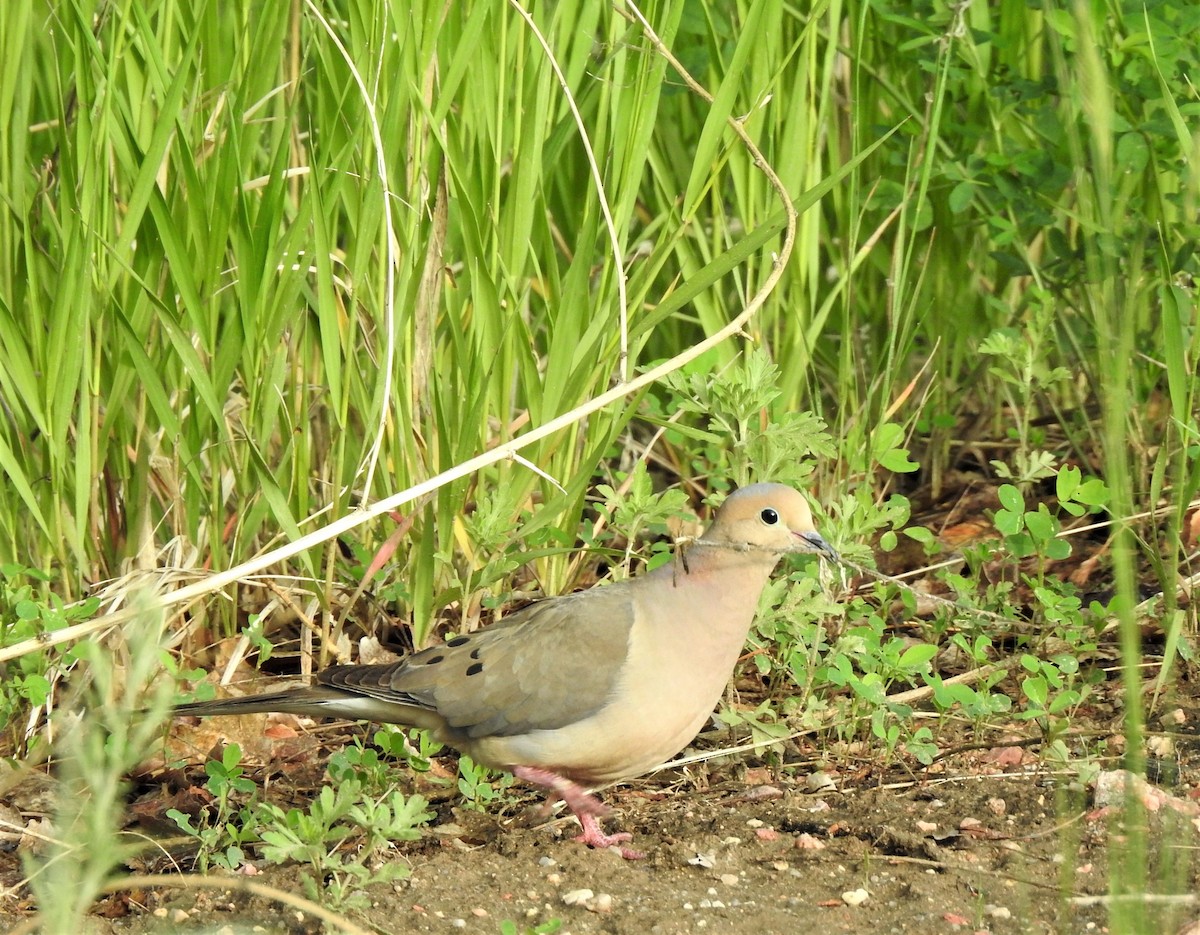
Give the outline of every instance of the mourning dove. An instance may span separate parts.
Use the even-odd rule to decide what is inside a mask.
[[[836,553],[814,529],[810,508],[800,493],[785,485],[768,483],[749,486],[729,495],[706,533],[682,547],[675,560],[639,577],[537,602],[495,625],[424,650],[389,665],[336,665],[318,673],[313,687],[179,706],[178,714],[211,715],[274,712],[368,720],[427,728],[440,740],[486,765],[504,769],[564,800],[583,826],[578,841],[604,849],[631,839],[629,833],[605,834],[598,822],[606,807],[583,787],[634,777],[669,759],[693,740],[721,697],[752,624],[760,594],[782,554],[795,551],[817,552],[836,561]],[[622,847],[623,857],[642,856]]]

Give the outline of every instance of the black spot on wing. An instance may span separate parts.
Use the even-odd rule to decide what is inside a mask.
[[[457,636],[447,641],[445,645],[449,647],[457,647],[470,642],[470,636]]]
[[[466,668],[466,675],[471,676],[476,675],[482,672],[484,667],[482,663],[476,662]]]
[[[442,662],[446,656],[438,654],[427,659],[423,660],[424,664],[429,665],[433,665]]]

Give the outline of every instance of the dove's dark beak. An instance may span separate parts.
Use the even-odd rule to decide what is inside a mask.
[[[840,561],[838,553],[818,532],[796,533],[797,538],[803,543],[801,549],[818,553],[828,560],[835,563]]]

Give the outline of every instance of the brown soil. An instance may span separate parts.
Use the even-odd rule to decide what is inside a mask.
[[[444,801],[437,822],[422,840],[397,846],[390,858],[410,865],[411,878],[371,889],[372,908],[346,915],[358,925],[385,933],[500,932],[506,920],[520,933],[557,919],[562,933],[713,933],[898,932],[1083,933],[1108,931],[1108,908],[1073,904],[1069,897],[1107,894],[1126,829],[1117,827],[1109,809],[1094,809],[1091,792],[1072,776],[1050,774],[1027,750],[1013,746],[960,754],[922,774],[891,782],[832,773],[829,785],[798,769],[795,780],[735,764],[706,777],[665,774],[607,791],[614,810],[608,822],[633,832],[647,858],[633,862],[571,842],[573,818],[541,819],[533,799],[514,787],[505,809],[487,814]],[[197,890],[179,887],[110,896],[97,908],[96,930],[128,933],[205,932],[308,933],[322,930],[318,921],[266,899],[232,890]],[[1197,745],[1182,744],[1171,799],[1146,819],[1151,879],[1180,895],[1200,891]],[[1175,932],[1200,918],[1200,905],[1184,903],[1151,907],[1149,932]],[[265,868],[255,881],[300,893],[296,867]],[[4,885],[19,879],[19,862],[10,854],[0,857]],[[272,797],[293,798],[286,781],[274,784]],[[16,925],[22,914],[0,915],[0,928]],[[1186,713],[1194,727],[1200,707]]]
[[[574,819],[538,816],[535,794],[517,785],[485,812],[467,809],[446,790],[455,774],[452,760],[438,763],[443,783],[400,770],[398,781],[436,801],[437,819],[419,841],[397,845],[388,858],[412,868],[407,880],[370,889],[371,908],[343,914],[356,925],[385,933],[530,933],[559,919],[561,933],[624,935],[695,933],[921,932],[1084,933],[1116,931],[1200,934],[1200,686],[1194,666],[1176,661],[1170,701],[1146,691],[1151,731],[1146,747],[1153,787],[1140,789],[1143,828],[1121,827],[1114,807],[1096,801],[1095,773],[1121,769],[1121,687],[1116,676],[1115,633],[1081,664],[1109,676],[1072,715],[1066,748],[1077,773],[1047,762],[1030,722],[996,723],[980,738],[942,717],[935,733],[943,756],[929,769],[865,744],[832,747],[832,739],[809,734],[787,744],[778,769],[746,755],[659,774],[603,793],[613,810],[607,825],[630,831],[646,859],[632,862],[573,843]],[[141,783],[137,832],[162,840],[130,865],[136,873],[164,873],[189,863],[165,814],[182,797],[202,798],[200,764],[220,737],[236,740],[267,800],[304,808],[323,782],[324,762],[349,739],[344,729],[223,717],[190,727],[177,720],[167,758],[191,762],[187,774],[162,770]],[[306,933],[319,931],[322,923],[274,900],[236,889],[246,878],[295,894],[303,893],[300,868],[273,868],[257,860],[258,876],[229,876],[229,892],[188,886],[134,889],[103,899],[93,916],[96,932],[222,932]],[[0,931],[28,923],[33,906],[22,881],[21,851],[32,844],[7,834],[0,849]],[[29,787],[0,795],[0,815],[11,829],[47,813],[54,782],[36,773]],[[1103,535],[1077,542],[1072,561],[1060,568],[1092,600],[1089,584],[1107,545]],[[1138,881],[1162,900],[1138,905],[1124,922],[1107,903],[1080,901]],[[976,526],[933,505],[927,525],[955,548],[978,534]],[[1148,619],[1143,635],[1150,679],[1168,646],[1160,623]],[[890,574],[922,566],[925,556],[898,550],[887,557]],[[995,507],[990,489],[985,503],[958,497],[953,508],[970,520]],[[1010,596],[1019,607],[1024,586]],[[154,857],[173,847],[170,861]]]

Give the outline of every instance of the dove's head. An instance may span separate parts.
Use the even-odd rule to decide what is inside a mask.
[[[701,538],[700,542],[781,552],[803,551],[816,552],[833,561],[838,561],[837,553],[815,529],[810,507],[804,497],[792,487],[775,483],[760,483],[741,488],[729,496],[719,509],[712,525]]]

